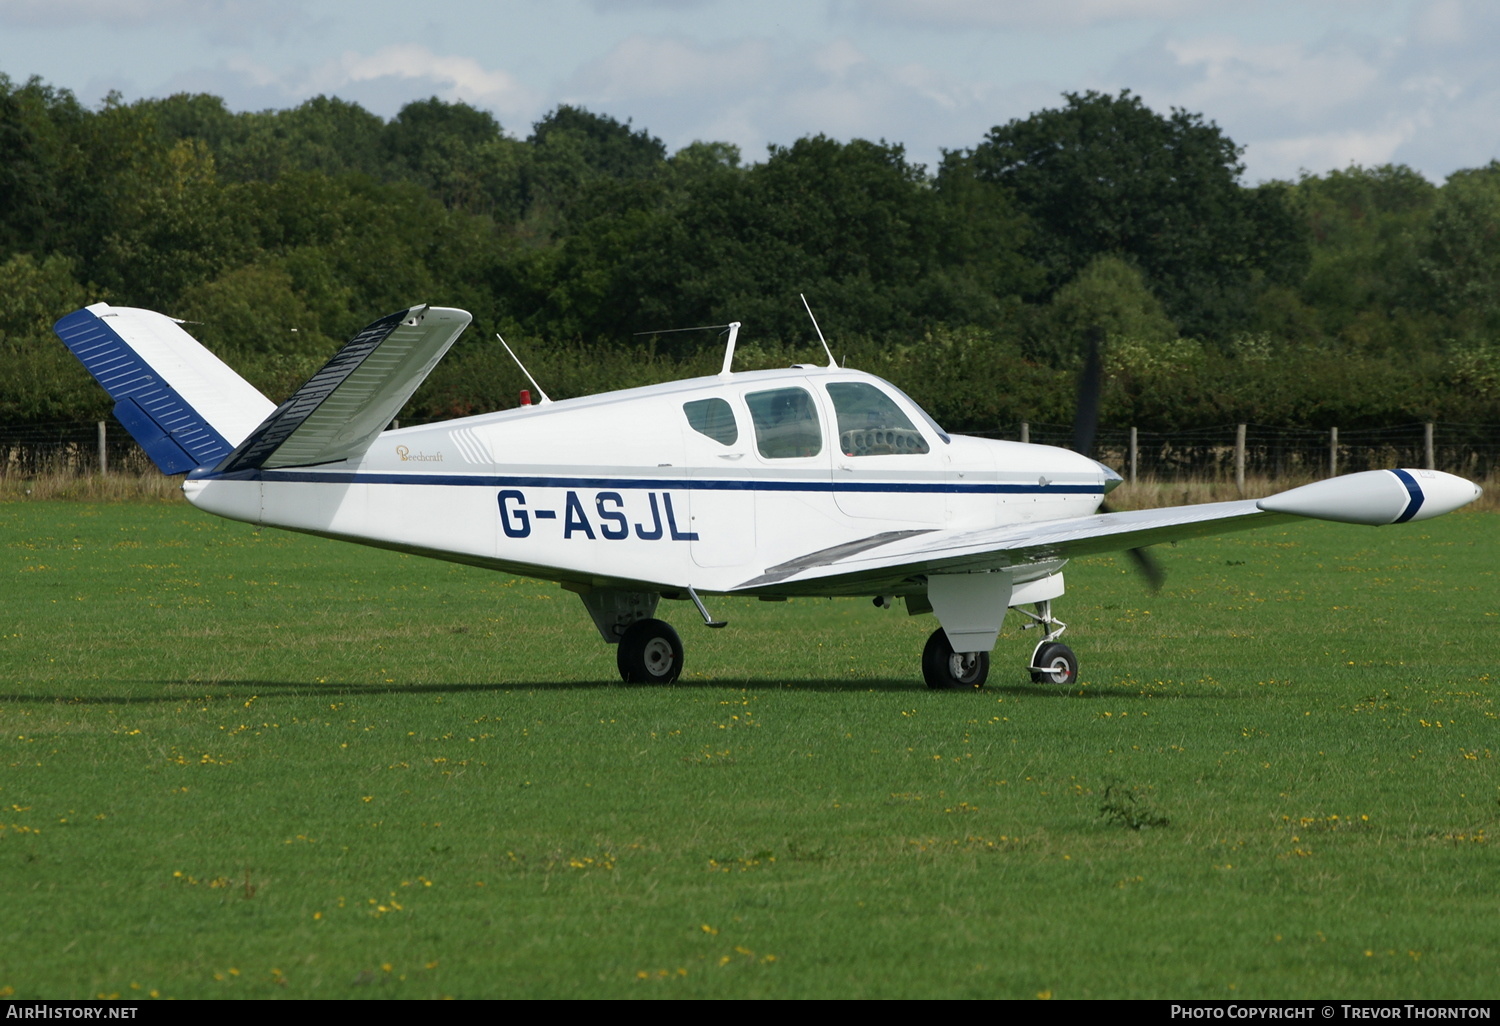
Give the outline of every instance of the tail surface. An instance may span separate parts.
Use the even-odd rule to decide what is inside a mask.
[[[220,475],[357,461],[402,409],[408,399],[446,353],[472,319],[466,311],[420,305],[383,317],[367,326],[339,350],[330,361],[250,433],[214,471]]]
[[[53,329],[115,401],[114,414],[164,473],[175,474],[220,463],[276,409],[273,403],[181,328],[174,319],[150,311],[98,303],[61,318]]]

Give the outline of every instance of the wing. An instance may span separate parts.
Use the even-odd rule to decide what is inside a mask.
[[[277,409],[215,470],[221,474],[258,469],[308,466],[357,459],[387,426],[469,323],[471,315],[460,310],[419,306],[378,319],[345,344],[322,369]]]
[[[888,532],[826,550],[812,552],[770,568],[734,589],[738,592],[790,594],[868,593],[883,584],[893,585],[921,575],[975,572],[1011,568],[1262,526],[1297,519],[1291,514],[1264,512],[1253,499],[1229,502],[1111,513],[1039,523],[1017,524],[971,531],[925,530]]]
[[[1435,470],[1373,470],[1321,481],[1260,499],[1109,513],[1046,522],[1009,525],[969,531],[925,530],[888,532],[805,555],[770,568],[732,590],[768,594],[868,594],[893,591],[924,575],[978,572],[1043,565],[1036,574],[1051,573],[1061,560],[1312,518],[1376,526],[1431,518],[1456,509],[1480,496],[1479,487],[1464,479]]]

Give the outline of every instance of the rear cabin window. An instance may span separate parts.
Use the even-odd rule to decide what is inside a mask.
[[[691,427],[696,431],[726,446],[734,445],[738,438],[738,432],[734,414],[728,402],[720,398],[711,398],[684,403],[684,412]]]
[[[842,452],[849,456],[870,456],[904,454],[924,454],[930,452],[927,441],[891,398],[878,388],[863,382],[828,383],[827,389],[837,415],[839,444]]]
[[[748,394],[745,398],[752,416],[758,451],[762,457],[769,459],[806,457],[818,455],[822,446],[822,432],[814,400],[803,388],[784,388]]]

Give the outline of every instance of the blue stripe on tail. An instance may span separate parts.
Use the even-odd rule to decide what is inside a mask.
[[[83,308],[59,320],[54,327],[55,332],[115,401],[114,415],[165,474],[176,474],[221,461],[235,448],[171,387],[109,326],[107,320]]]

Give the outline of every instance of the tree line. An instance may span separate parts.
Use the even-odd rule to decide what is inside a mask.
[[[1082,339],[1092,325],[1105,329],[1105,423],[1166,430],[1237,421],[1293,427],[1368,426],[1423,420],[1500,423],[1500,163],[1453,174],[1439,187],[1406,166],[1358,167],[1254,186],[1242,185],[1242,149],[1202,114],[1153,111],[1131,92],[1066,94],[1059,106],[1005,123],[929,168],[910,162],[900,144],[808,136],[748,162],[730,143],[698,141],[673,153],[645,129],[576,107],[559,106],[518,137],[483,110],[434,98],[410,103],[388,121],[344,100],[320,96],[291,109],[238,113],[203,93],[85,107],[66,89],[0,76],[0,347],[10,371],[0,383],[0,424],[104,417],[110,403],[49,331],[56,317],[95,300],[169,312],[274,400],[283,398],[368,320],[417,301],[466,308],[477,324],[402,412],[410,422],[510,407],[524,380],[490,338],[503,332],[555,398],[717,370],[715,335],[663,334],[668,329],[744,321],[738,367],[772,366],[811,359],[818,345],[797,295],[805,292],[838,355],[897,382],[953,430],[995,430],[1022,420],[1069,421]]]

